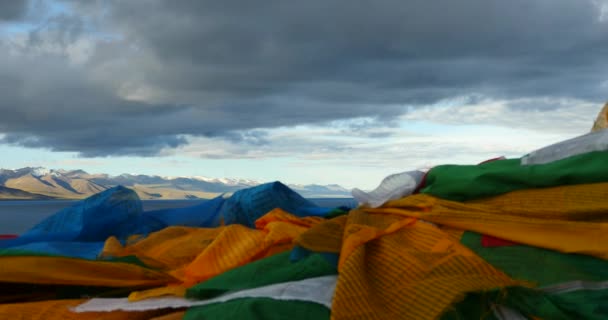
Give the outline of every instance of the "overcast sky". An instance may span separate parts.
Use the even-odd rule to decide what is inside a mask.
[[[386,174],[448,163],[475,163],[498,156],[519,157],[539,147],[585,133],[608,98],[608,0],[464,0],[284,1],[128,0],[84,1],[0,1],[0,168],[32,166],[84,170],[94,172],[242,178],[291,183],[336,183],[348,187],[374,188]]]

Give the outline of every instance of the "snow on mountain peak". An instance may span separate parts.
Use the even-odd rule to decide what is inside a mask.
[[[206,182],[215,182],[215,179],[213,178],[211,178],[203,176],[192,176],[194,177],[190,177],[193,179]]]
[[[244,185],[248,186],[252,186],[260,184],[259,182],[252,180],[244,179],[222,178],[213,178],[202,176],[194,176],[190,178],[197,180],[212,183],[219,183],[230,186]]]
[[[51,169],[48,169],[43,167],[36,167],[38,168],[34,168],[30,171],[33,176],[40,177],[50,174],[53,172]]]

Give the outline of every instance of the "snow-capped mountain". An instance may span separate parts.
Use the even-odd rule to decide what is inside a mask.
[[[104,173],[90,174],[82,170],[49,169],[40,167],[34,168],[28,167],[14,170],[0,169],[0,194],[0,199],[45,199],[49,198],[66,199],[78,199],[83,198],[117,185],[122,185],[130,188],[137,192],[141,199],[184,199],[211,198],[226,193],[230,193],[260,184],[261,182],[245,179],[221,178],[212,178],[200,176],[186,177],[166,177],[131,174],[122,174],[114,177]],[[304,197],[313,198],[338,197],[350,197],[350,191],[338,185],[288,185]]]

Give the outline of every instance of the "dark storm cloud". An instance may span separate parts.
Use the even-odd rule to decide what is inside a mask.
[[[285,1],[134,1],[97,2],[65,1],[70,10],[42,22],[28,34],[23,50],[26,56],[16,54],[0,62],[0,112],[0,131],[6,134],[5,143],[78,152],[85,156],[128,154],[154,155],[163,147],[171,148],[187,143],[183,135],[222,137],[232,142],[259,145],[269,143],[257,129],[364,117],[389,121],[412,106],[428,104],[447,98],[469,95],[493,99],[548,98],[571,98],[598,103],[606,98],[608,66],[605,61],[608,51],[608,21],[601,21],[598,1],[541,0],[487,1],[483,0],[451,1]],[[0,38],[0,44],[8,48],[14,40]],[[531,106],[513,104],[512,108],[527,108]],[[552,108],[549,103],[539,108]]]
[[[28,2],[24,0],[18,0],[14,1],[4,1],[0,2],[0,23],[8,21],[19,20],[25,15],[27,7]]]
[[[381,1],[372,2],[326,1],[303,1],[296,4],[277,1],[243,7],[242,1],[215,2],[205,1],[179,2],[158,2],[142,8],[135,2],[117,2],[115,21],[126,28],[129,39],[151,50],[165,63],[179,65],[184,61],[191,61],[195,67],[189,76],[175,82],[179,86],[191,85],[193,89],[209,90],[249,96],[285,92],[292,86],[320,82],[324,89],[311,92],[312,97],[325,99],[388,103],[409,100],[425,102],[485,84],[498,91],[515,85],[513,91],[531,94],[536,90],[558,92],[552,82],[549,90],[541,83],[531,84],[527,81],[551,81],[568,73],[587,71],[580,77],[600,78],[593,75],[603,64],[603,56],[608,50],[607,24],[598,24],[599,9],[590,2],[552,1],[465,1],[456,6],[450,1]],[[579,89],[559,88],[574,94]],[[592,87],[584,91],[592,96]],[[165,77],[154,75],[161,81]]]

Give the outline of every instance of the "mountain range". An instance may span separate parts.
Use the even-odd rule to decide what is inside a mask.
[[[0,169],[0,200],[15,199],[25,200],[30,199],[44,200],[49,199],[81,199],[115,186],[120,185],[133,189],[139,196],[143,200],[194,199],[209,199],[225,193],[229,194],[239,190],[260,184],[260,182],[242,179],[212,178],[198,176],[188,177],[168,177],[141,175],[123,174],[116,176],[111,176],[107,174],[90,174],[82,170],[69,170],[26,167],[14,170]],[[316,185],[287,185],[306,198],[350,197],[350,191],[338,185]]]

